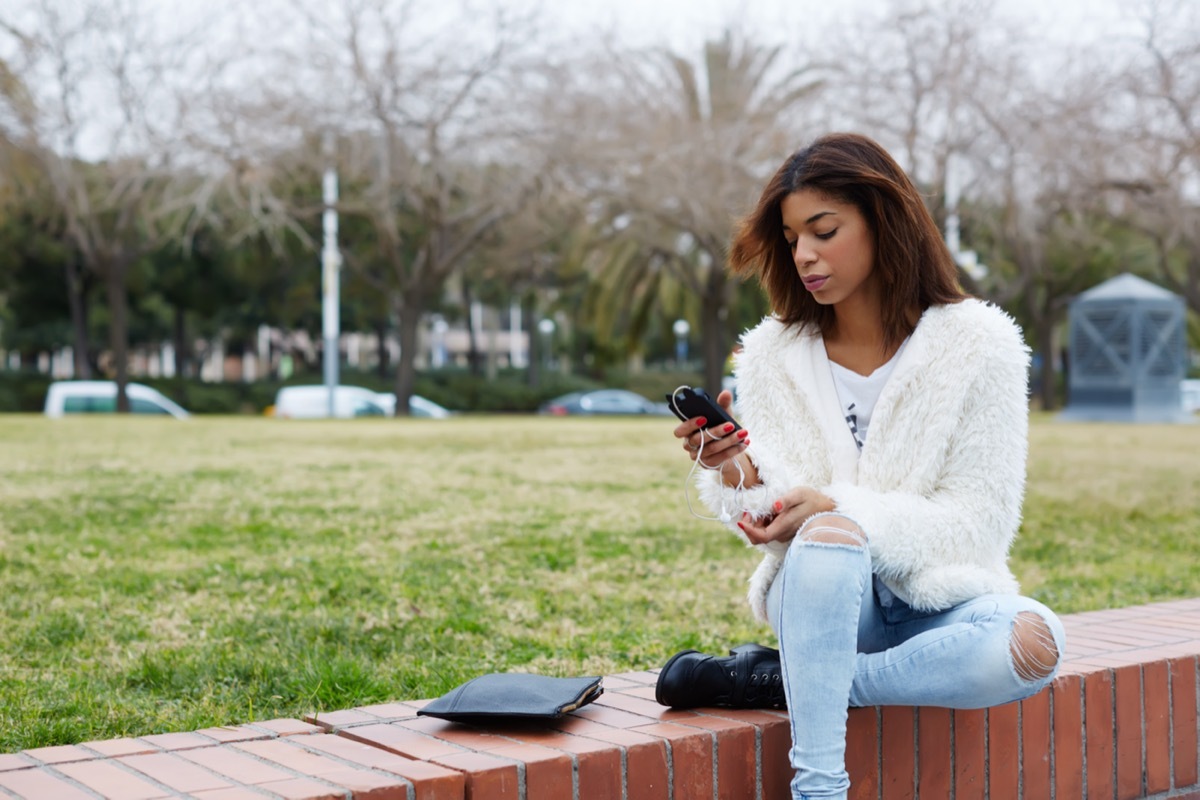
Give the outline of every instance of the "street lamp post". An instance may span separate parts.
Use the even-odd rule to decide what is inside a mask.
[[[339,354],[338,341],[340,330],[340,279],[341,255],[338,249],[338,214],[336,208],[338,200],[338,176],[333,164],[334,156],[334,144],[332,135],[326,132],[323,143],[323,148],[327,163],[322,182],[324,210],[322,216],[323,244],[321,255],[322,269],[322,304],[324,351],[323,355],[324,379],[328,394],[327,404],[329,417],[335,417],[335,394],[339,379]]]
[[[436,315],[433,319],[432,325],[433,339],[433,347],[431,355],[431,367],[438,368],[444,367],[447,359],[447,351],[445,339],[449,326],[446,320],[440,315]]]
[[[543,318],[538,323],[538,330],[542,334],[544,342],[544,363],[548,369],[552,364],[552,355],[551,350],[552,338],[556,327],[554,321],[548,318]]]
[[[673,324],[672,329],[676,338],[676,360],[678,365],[681,366],[686,362],[688,354],[688,343],[687,338],[690,331],[690,324],[684,319],[677,319]]]

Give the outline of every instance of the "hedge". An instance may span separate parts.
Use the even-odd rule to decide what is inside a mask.
[[[656,401],[682,383],[695,384],[699,379],[697,374],[653,371],[634,374],[614,373],[599,379],[550,372],[542,374],[537,387],[529,387],[525,372],[518,370],[503,370],[492,380],[459,369],[419,372],[416,382],[416,393],[449,409],[465,412],[533,412],[543,403],[562,394],[605,387],[627,388]],[[298,374],[285,381],[274,380],[210,383],[194,379],[137,377],[135,381],[155,388],[194,414],[260,414],[273,404],[277,392],[283,385],[318,384],[324,382],[320,374]],[[0,412],[41,413],[51,377],[31,371],[0,371]],[[341,384],[360,386],[382,392],[393,390],[390,380],[369,372],[342,370],[339,377]]]

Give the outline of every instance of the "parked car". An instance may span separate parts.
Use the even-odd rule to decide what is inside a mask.
[[[56,418],[69,414],[94,413],[116,413],[117,387],[115,381],[58,381],[49,385],[44,406],[45,416]],[[129,400],[131,414],[167,415],[179,419],[188,418],[190,413],[155,389],[138,383],[126,383],[126,394]]]
[[[323,385],[285,386],[278,391],[273,409],[273,416],[289,419],[311,419],[328,417],[328,388]],[[395,408],[395,395],[390,393],[381,393],[357,386],[339,385],[335,390],[334,417],[339,418],[394,416]],[[450,416],[452,412],[416,394],[410,397],[410,412],[413,417],[444,418]]]
[[[557,416],[580,415],[645,415],[670,416],[671,412],[666,402],[656,403],[636,393],[620,389],[604,389],[585,392],[573,392],[548,401],[539,407],[539,413]]]

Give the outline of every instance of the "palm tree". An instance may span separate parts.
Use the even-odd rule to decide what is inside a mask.
[[[700,336],[706,386],[719,386],[732,335],[745,323],[731,315],[737,286],[725,269],[726,250],[735,219],[749,209],[767,176],[795,146],[795,132],[785,129],[795,111],[820,86],[810,67],[786,68],[784,47],[757,45],[728,30],[721,38],[706,43],[698,63],[668,50],[610,58],[616,83],[602,88],[603,96],[587,96],[587,107],[576,110],[581,115],[603,114],[603,118],[574,127],[573,132],[594,131],[581,137],[576,179],[582,193],[603,209],[593,220],[610,255],[596,260],[599,297],[592,307],[611,305],[633,312],[617,316],[638,333],[652,308],[664,312],[663,301],[671,296]],[[678,305],[680,285],[693,300]]]

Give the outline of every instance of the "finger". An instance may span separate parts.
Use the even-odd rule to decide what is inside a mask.
[[[725,423],[716,425],[703,431],[703,435],[710,441],[714,441],[722,440],[726,438],[738,428],[732,423]]]
[[[739,430],[733,435],[715,435],[706,430],[685,439],[683,445],[693,460],[698,461],[706,468],[712,470],[723,469],[725,462],[735,459],[749,446],[748,434],[743,430]]]
[[[792,511],[804,505],[808,495],[805,487],[794,487],[783,494],[775,503],[775,509],[777,513]]]
[[[775,500],[772,504],[771,508],[774,516],[777,517],[782,514],[786,513],[791,510],[792,507],[790,503],[787,499],[787,493],[779,499]]]
[[[711,464],[722,463],[735,460],[739,455],[745,451],[748,445],[748,441],[728,437],[719,442],[707,444],[699,451],[705,461]]]
[[[685,447],[690,453],[693,460],[701,456],[710,459],[716,451],[711,447],[708,444],[702,433],[692,435],[685,439]]]
[[[690,436],[703,428],[707,421],[704,417],[697,417],[681,423],[674,428],[673,435],[677,438],[684,438]]]
[[[743,514],[742,518],[737,522],[738,526],[743,532],[752,544],[763,544],[769,541],[768,535],[766,529],[756,524],[747,514]]]
[[[721,390],[717,397],[717,403],[727,412],[731,412],[733,400],[733,393],[729,390]]]
[[[788,541],[794,538],[799,528],[801,521],[795,519],[795,515],[791,514],[784,514],[778,516],[765,527],[763,533],[772,541]]]
[[[771,529],[777,518],[773,514],[763,517],[755,517],[747,512],[743,512],[738,524],[752,544],[765,544],[776,538]]]
[[[743,440],[733,436],[727,436],[710,440],[706,438],[700,450],[703,454],[705,461],[712,463],[717,460],[723,460],[731,457],[741,452]]]

